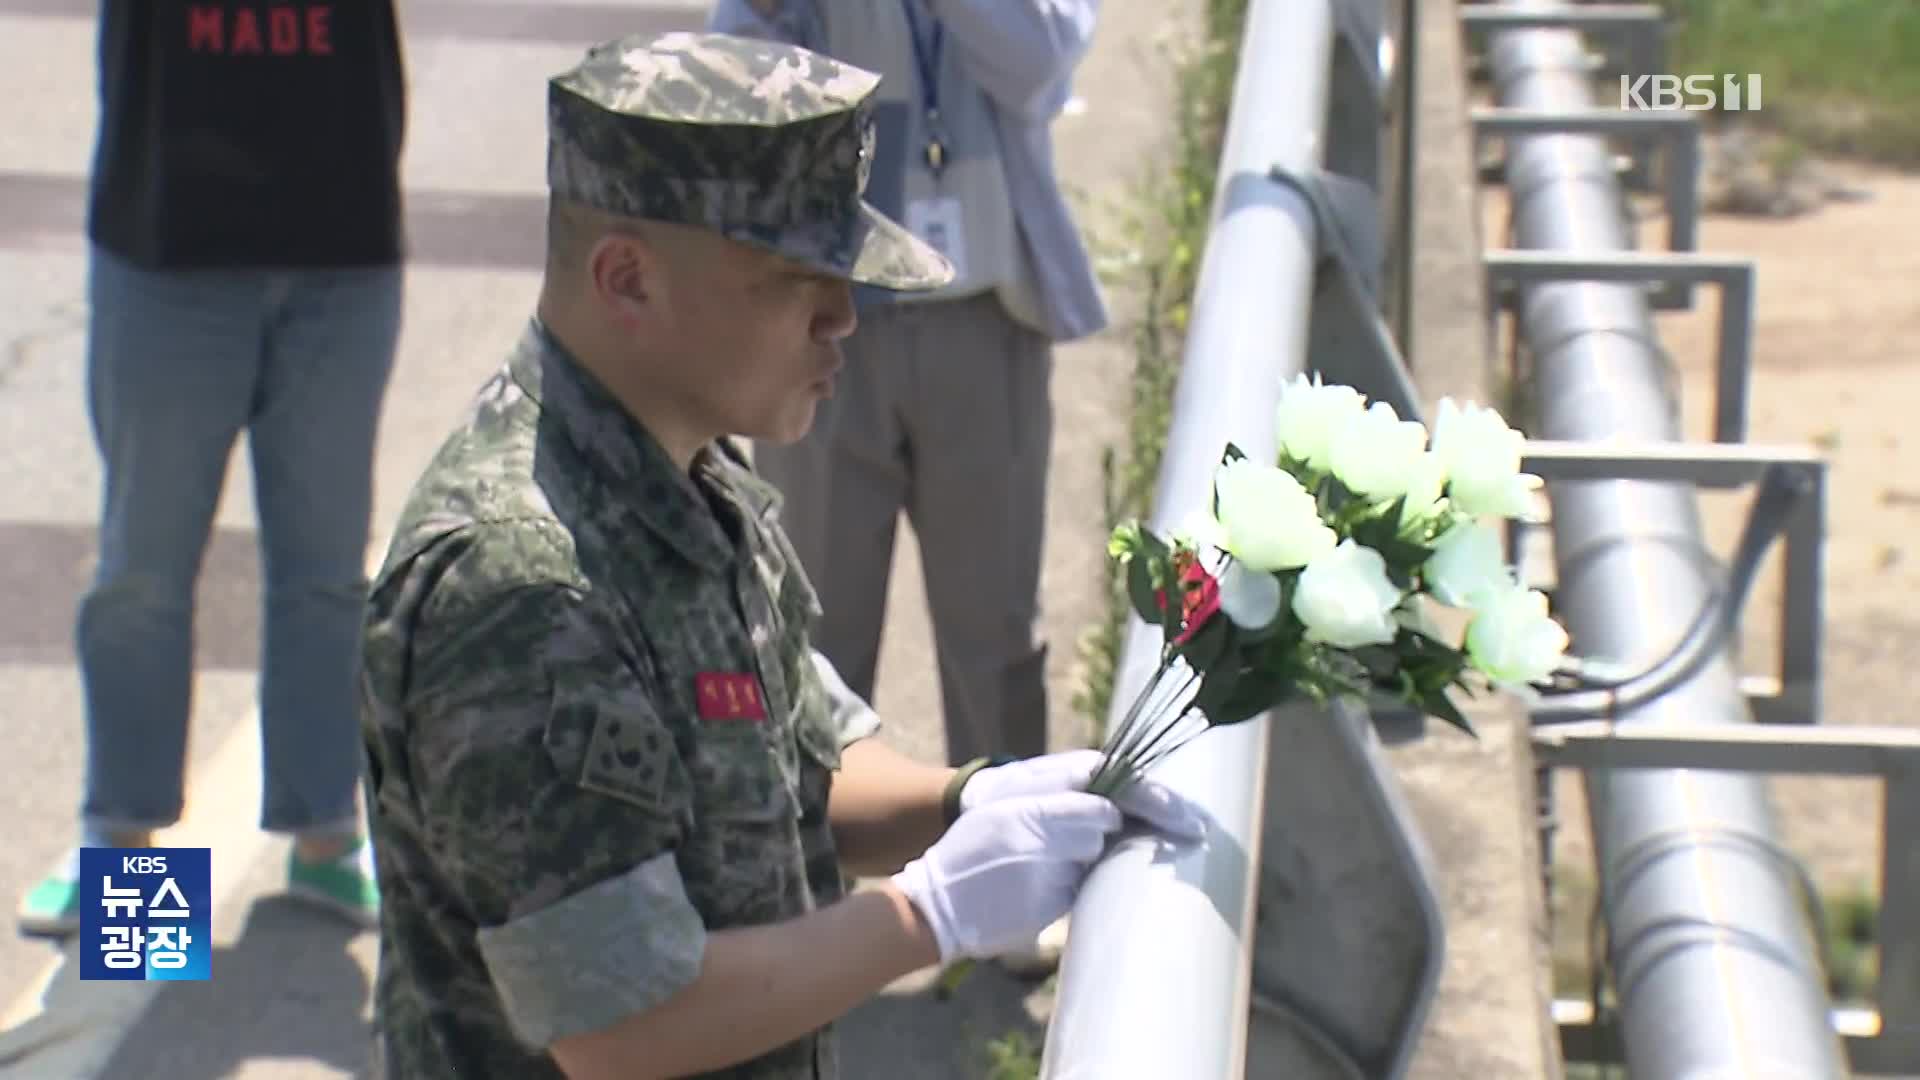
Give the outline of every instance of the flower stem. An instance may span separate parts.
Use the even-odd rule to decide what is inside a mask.
[[[1143,773],[1182,748],[1211,727],[1203,722],[1198,725],[1190,725],[1185,732],[1168,744],[1142,757],[1137,764],[1137,769]]]
[[[1145,740],[1143,744],[1129,751],[1128,760],[1138,769],[1144,769],[1147,763],[1158,759],[1152,753],[1169,735],[1181,726],[1182,722],[1192,716],[1194,710],[1190,705],[1157,730],[1150,739]],[[1203,720],[1202,729],[1206,726]]]
[[[1129,710],[1130,721],[1110,747],[1087,790],[1099,794],[1112,794],[1138,777],[1137,756],[1156,744],[1191,711],[1191,705],[1183,705],[1166,722],[1156,722],[1182,701],[1200,676],[1189,669],[1169,695],[1166,688],[1172,681],[1165,678],[1171,667],[1170,661],[1163,664]]]
[[[1154,728],[1157,720],[1166,706],[1166,688],[1169,682],[1166,677],[1171,668],[1161,670],[1139,697],[1139,718],[1131,727],[1124,738],[1115,744],[1113,757],[1120,760],[1126,760],[1138,745]]]

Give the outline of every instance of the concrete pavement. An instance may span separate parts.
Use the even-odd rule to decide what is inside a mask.
[[[70,650],[72,610],[92,568],[98,479],[83,403],[82,209],[94,120],[94,4],[88,0],[0,0],[0,92],[8,102],[0,138],[0,591],[0,812],[11,842],[0,847],[0,897],[10,904],[69,845],[83,751],[79,691]],[[169,840],[214,846],[216,969],[212,982],[124,992],[66,977],[55,949],[0,933],[0,1077],[313,1078],[363,1074],[374,941],[277,899],[285,845],[256,833],[257,743],[252,714],[259,589],[248,467],[236,453],[202,585],[188,817]],[[379,551],[408,486],[481,379],[498,363],[528,314],[537,282],[543,196],[544,78],[572,63],[585,43],[625,32],[698,26],[702,7],[649,0],[565,3],[548,0],[409,0],[403,6],[412,97],[407,163],[412,244],[405,328],[381,434],[374,549]],[[1059,410],[1046,586],[1057,743],[1085,739],[1068,703],[1077,678],[1073,641],[1100,611],[1100,450],[1122,434],[1130,351],[1118,331],[1059,352],[1053,392]],[[1111,5],[1077,86],[1087,108],[1058,127],[1062,171],[1094,204],[1119,193],[1146,168],[1170,113],[1159,35],[1173,16],[1156,5]],[[934,1002],[921,980],[907,980],[847,1022],[849,1077],[960,1078],[982,1075],[981,1042],[1016,1027],[1036,1037],[1043,1003],[1027,987],[982,970],[949,1002]],[[889,741],[929,760],[943,755],[916,551],[904,531],[878,697]]]

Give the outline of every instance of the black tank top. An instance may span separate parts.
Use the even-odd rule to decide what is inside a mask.
[[[407,114],[403,52],[391,0],[102,0],[98,44],[100,115],[91,181],[87,231],[94,242],[139,264],[155,268],[238,267],[318,268],[393,264],[404,250],[399,165]]]

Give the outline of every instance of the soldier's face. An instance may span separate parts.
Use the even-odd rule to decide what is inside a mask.
[[[689,393],[726,433],[779,443],[796,441],[811,428],[819,402],[832,393],[835,374],[843,363],[839,344],[857,325],[849,284],[798,264],[724,241],[724,247],[703,273],[690,275],[673,290],[674,321],[687,347]]]

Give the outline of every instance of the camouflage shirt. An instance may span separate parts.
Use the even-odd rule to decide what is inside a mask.
[[[708,932],[787,919],[839,899],[844,885],[826,819],[827,792],[842,749],[878,723],[806,643],[816,600],[776,521],[777,498],[724,443],[704,450],[688,474],[536,322],[415,487],[372,593],[366,630],[362,722],[383,909],[378,1004],[388,1076],[410,1080],[560,1077],[544,1046],[657,1005],[697,978]],[[829,1029],[713,1075],[758,1080],[835,1077],[838,1061]]]

